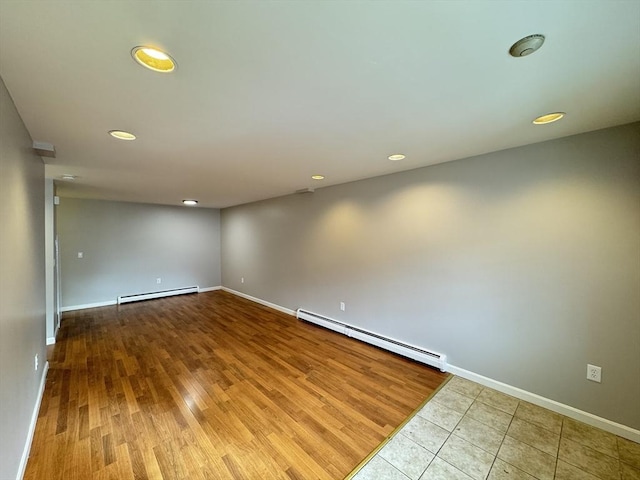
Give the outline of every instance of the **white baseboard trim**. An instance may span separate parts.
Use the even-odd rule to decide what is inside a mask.
[[[63,307],[61,308],[61,312],[66,312],[85,309],[101,307],[106,306],[117,305],[116,299],[111,301],[99,302],[88,304],[79,305]]]
[[[28,433],[25,445],[18,470],[16,480],[22,480],[25,472],[28,460],[37,422],[39,411],[45,388],[47,375],[49,367],[49,363],[48,361],[44,364],[44,368],[34,409],[32,415]]]
[[[60,312],[66,312],[99,307],[115,305],[117,304],[117,300],[112,301],[108,301],[86,304],[70,306],[62,307]],[[200,293],[222,289],[224,287],[218,286],[213,287],[199,288],[197,293]]]
[[[485,386],[547,409],[587,424],[636,442],[640,444],[640,431],[567,405],[492,379],[452,365],[448,365],[447,371],[451,373]]]
[[[46,344],[47,346],[52,345],[56,343],[56,341],[55,337],[47,337],[46,340]]]
[[[247,294],[230,289],[226,287],[222,286],[221,289],[226,292],[236,295],[254,302],[274,309],[292,316],[295,316],[296,314],[295,310],[280,306],[264,300],[251,296]]]
[[[198,293],[202,293],[212,291],[214,291],[222,289],[222,287],[220,286],[215,286],[213,287],[199,288]]]

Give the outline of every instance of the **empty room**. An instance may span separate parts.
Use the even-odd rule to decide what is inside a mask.
[[[0,242],[0,480],[320,479],[325,480],[640,480],[640,2],[636,0],[489,1],[143,0],[96,1],[0,0]]]

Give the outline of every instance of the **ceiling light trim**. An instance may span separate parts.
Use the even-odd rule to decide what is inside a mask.
[[[566,114],[565,112],[551,112],[553,113],[548,113],[535,118],[532,122],[535,125],[544,125],[556,122],[564,118]]]
[[[165,51],[155,47],[147,46],[136,46],[131,51],[132,58],[140,65],[155,72],[162,73],[169,73],[174,72],[177,68],[177,63],[173,57]]]
[[[515,58],[519,58],[530,55],[535,52],[542,47],[545,41],[545,36],[541,34],[533,34],[520,39],[511,46],[509,50],[509,54]]]
[[[119,140],[132,141],[137,139],[136,135],[127,131],[121,130],[111,130],[107,133],[113,137]]]

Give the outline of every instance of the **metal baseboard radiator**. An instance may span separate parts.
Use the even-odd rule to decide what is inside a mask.
[[[153,299],[165,297],[199,292],[199,286],[191,286],[187,287],[167,290],[137,294],[121,296],[117,297],[117,303],[119,304],[132,302]]]
[[[296,314],[297,318],[308,322],[313,323],[348,336],[398,354],[437,368],[445,373],[447,367],[446,360],[446,355],[426,350],[371,332],[355,327],[325,316],[302,309],[297,309]]]

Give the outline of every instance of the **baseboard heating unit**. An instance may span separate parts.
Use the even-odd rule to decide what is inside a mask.
[[[429,351],[374,333],[355,327],[325,316],[302,309],[296,310],[296,318],[312,323],[381,348],[412,359],[419,362],[435,367],[445,372],[447,367],[446,360],[446,355]]]
[[[119,296],[117,299],[117,303],[119,304],[152,299],[161,298],[170,296],[194,293],[198,293],[200,287],[196,286],[189,286],[191,287],[186,287],[174,289],[138,294]]]

